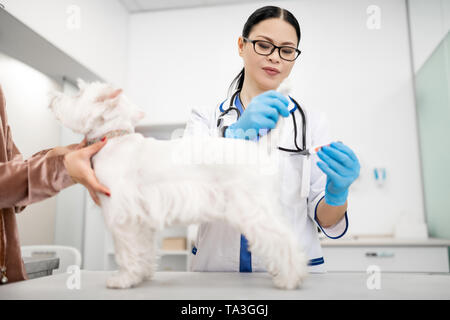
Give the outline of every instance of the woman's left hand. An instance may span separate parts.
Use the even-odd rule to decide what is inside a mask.
[[[325,191],[325,202],[330,205],[335,206],[341,206],[345,204],[347,199],[349,187],[356,179],[359,175],[360,169],[360,165],[358,159],[352,150],[347,146],[340,142],[334,142],[329,146],[322,147],[317,154],[322,161],[317,162],[318,167],[327,175],[327,179]]]

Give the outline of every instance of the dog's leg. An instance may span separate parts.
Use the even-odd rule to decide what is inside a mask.
[[[298,287],[307,274],[307,259],[291,230],[275,216],[270,214],[266,208],[272,208],[270,206],[261,206],[252,213],[248,212],[245,217],[241,216],[230,222],[238,227],[248,240],[250,251],[260,257],[265,261],[268,272],[273,276],[275,286],[285,289],[294,289]],[[228,216],[233,218],[233,215]]]
[[[308,273],[307,268],[307,264],[308,260],[302,248],[300,247],[290,229],[286,228],[280,228],[284,230],[284,234],[280,236],[275,247],[278,247],[278,255],[276,252],[273,256],[269,255],[265,257],[267,266],[272,272],[274,283],[278,288],[289,289],[294,289],[301,285]]]
[[[116,261],[119,267],[119,272],[107,279],[107,287],[112,288],[128,288],[134,286],[151,277],[156,269],[155,258],[155,236],[153,230],[126,225],[124,225],[113,231],[113,236],[115,247]]]
[[[147,246],[147,251],[143,254],[143,258],[145,266],[145,270],[144,277],[145,280],[151,280],[157,270],[158,264],[157,265],[158,254],[157,237],[157,233],[155,229],[147,232],[146,238]]]

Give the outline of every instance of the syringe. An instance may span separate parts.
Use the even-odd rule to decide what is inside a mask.
[[[326,146],[330,146],[331,144],[330,142],[329,144],[316,146],[310,148],[302,151],[294,152],[297,154],[306,155],[308,156],[316,154],[320,149]],[[338,142],[343,143],[340,141],[335,141]]]

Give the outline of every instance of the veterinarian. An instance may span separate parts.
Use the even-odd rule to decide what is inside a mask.
[[[13,141],[11,131],[7,119],[4,95],[0,85],[0,284],[8,283],[28,279],[21,256],[19,237],[15,214],[21,212],[28,205],[56,195],[59,191],[78,182],[85,186],[96,204],[100,204],[96,191],[110,196],[110,191],[98,182],[91,167],[90,159],[95,154],[106,144],[106,139],[88,147],[85,140],[77,144],[40,151],[27,160],[23,161],[22,156]]]
[[[330,144],[331,139],[327,122],[322,114],[306,108],[291,97],[297,107],[291,110],[287,108],[289,101],[286,97],[275,91],[289,75],[300,53],[299,46],[301,35],[298,21],[289,11],[273,6],[266,6],[255,11],[248,19],[238,40],[238,51],[243,60],[244,67],[232,83],[230,89],[234,89],[234,93],[226,100],[213,107],[193,109],[185,131],[185,135],[201,134],[220,136],[227,138],[249,138],[249,136],[235,134],[239,132],[258,132],[262,129],[269,130],[274,128],[280,116],[293,119],[286,122],[285,129],[288,133],[286,139],[281,141],[281,146],[285,151],[280,150],[282,167],[280,177],[281,181],[280,200],[283,210],[309,259],[308,268],[309,272],[322,272],[326,270],[319,240],[318,227],[328,238],[337,239],[344,235],[348,227],[347,211],[349,187],[359,175],[360,166],[357,158],[352,150],[342,143],[332,143],[307,160],[305,155],[296,154],[294,150],[299,150],[313,146]],[[216,222],[200,224],[196,244],[192,251],[191,271],[238,271],[242,272],[265,271],[263,263],[248,251],[246,238],[237,230],[223,223]],[[306,179],[307,195],[302,188],[302,179]]]

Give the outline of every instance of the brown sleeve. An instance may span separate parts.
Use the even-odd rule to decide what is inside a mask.
[[[6,162],[0,163],[0,208],[16,207],[16,212],[22,211],[25,206],[53,196],[63,189],[75,183],[68,174],[66,169],[63,163],[64,155],[48,157],[47,153],[50,149],[41,151],[33,155],[30,159],[23,161],[20,152],[13,142],[10,134],[8,134],[7,146],[11,153],[10,161]]]

